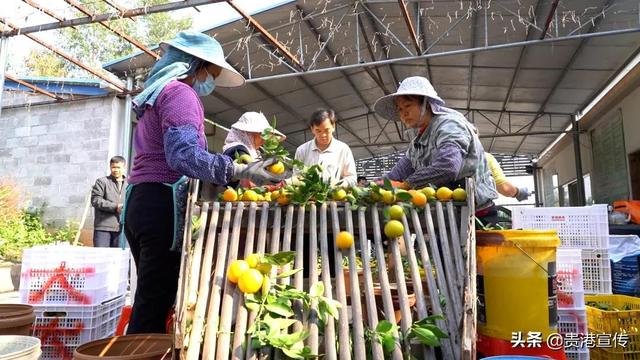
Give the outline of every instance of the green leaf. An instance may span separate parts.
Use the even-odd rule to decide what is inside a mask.
[[[439,315],[432,315],[424,318],[418,321],[414,322],[413,326],[420,326],[424,324],[435,324],[435,321],[440,320],[445,320],[445,318],[443,315],[437,314]]]
[[[275,254],[265,254],[263,257],[263,261],[273,265],[282,266],[289,264],[293,262],[295,258],[295,251],[285,251],[287,252],[282,252]]]
[[[252,337],[251,340],[251,348],[256,350],[261,348],[267,345],[267,344],[261,341],[260,340],[260,339],[256,337]]]
[[[391,332],[394,328],[394,324],[393,324],[387,320],[383,320],[379,322],[376,327],[376,332],[383,333],[387,333]]]
[[[390,180],[388,178],[384,178],[384,188],[388,190],[393,190],[393,187]]]
[[[435,347],[440,346],[440,342],[436,336],[433,332],[427,329],[423,328],[412,328],[410,334],[414,336],[423,344],[428,346]]]
[[[316,283],[312,285],[309,291],[309,295],[312,297],[316,297],[323,296],[324,292],[324,284],[321,282],[316,282]]]
[[[326,305],[326,311],[335,319],[339,319],[339,314],[338,309],[341,305],[340,303],[334,300],[325,298],[321,298],[321,300],[320,301]]]
[[[395,338],[391,335],[385,335],[382,337],[382,341],[383,351],[388,354],[392,353],[395,348],[396,344]]]
[[[294,313],[290,306],[280,303],[274,303],[270,304],[266,304],[265,307],[267,310],[278,315],[282,316],[286,318],[290,317],[294,315]]]
[[[398,192],[396,195],[396,199],[398,200],[405,201],[409,201],[412,199],[412,195],[410,193],[406,192]]]
[[[305,359],[305,357],[301,352],[300,350],[290,350],[285,348],[281,348],[281,350],[288,358],[295,359]]]
[[[388,207],[384,207],[383,212],[383,218],[386,220],[390,219],[390,208]]]
[[[245,306],[247,310],[254,312],[257,312],[259,309],[259,304],[252,302],[245,302]]]
[[[422,326],[423,327],[433,332],[434,335],[439,338],[447,338],[450,336],[447,334],[437,326],[433,324],[427,324]]]
[[[271,330],[275,329],[276,330],[282,330],[287,328],[291,326],[296,323],[297,320],[293,319],[274,318],[268,322],[270,329]]]
[[[302,268],[298,269],[294,269],[287,271],[284,272],[276,276],[276,278],[280,279],[281,278],[286,278],[291,276],[303,270]]]
[[[309,336],[309,331],[304,330],[290,334],[283,334],[278,336],[278,338],[290,347],[293,347],[302,349],[304,345],[302,342]]]

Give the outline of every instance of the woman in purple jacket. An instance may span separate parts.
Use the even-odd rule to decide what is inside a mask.
[[[181,32],[172,40],[160,44],[165,53],[152,69],[146,82],[144,91],[134,98],[133,104],[138,120],[134,136],[135,155],[129,181],[123,214],[124,231],[137,267],[137,289],[127,333],[164,333],[167,314],[175,302],[178,281],[181,241],[183,237],[188,179],[193,178],[223,186],[233,180],[248,179],[257,184],[281,182],[287,174],[278,176],[266,171],[269,162],[256,162],[246,165],[237,164],[227,155],[208,153],[204,128],[204,110],[200,98],[211,94],[215,87],[236,87],[244,84],[244,78],[225,61],[221,45],[214,39],[204,34],[195,32]]]

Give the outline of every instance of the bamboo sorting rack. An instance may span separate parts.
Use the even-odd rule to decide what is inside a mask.
[[[199,208],[201,227],[192,237],[191,221],[187,221],[184,240],[175,321],[175,346],[181,359],[248,359],[285,358],[281,353],[251,349],[246,331],[257,315],[245,309],[243,295],[236,286],[226,280],[226,269],[229,263],[250,253],[275,253],[281,251],[295,251],[294,268],[306,268],[292,277],[292,286],[309,292],[309,286],[318,281],[324,282],[325,296],[340,301],[339,320],[329,321],[322,330],[317,318],[295,324],[291,331],[298,331],[303,327],[311,333],[304,343],[326,359],[365,359],[367,350],[374,359],[384,359],[383,349],[377,341],[365,342],[365,328],[374,329],[383,313],[386,320],[396,324],[396,311],[400,316],[400,329],[405,332],[414,321],[433,314],[443,314],[446,320],[437,320],[437,326],[449,333],[449,339],[442,339],[439,350],[412,343],[410,353],[420,359],[475,359],[476,307],[476,278],[474,204],[473,196],[468,196],[466,203],[439,202],[429,203],[421,212],[414,208],[403,217],[404,234],[400,240],[386,240],[383,232],[382,205],[378,204],[352,210],[350,204],[342,202],[328,202],[317,204],[279,206],[263,202],[205,203],[196,206],[197,184],[192,186],[187,213],[188,220]],[[350,249],[342,251],[333,250],[334,235],[345,230],[354,234],[355,242]],[[403,258],[408,265],[408,275],[402,265],[393,266],[390,271],[379,271],[375,277],[370,266],[371,254],[375,257],[378,269],[387,269],[385,261],[402,264]],[[346,294],[343,255],[349,258],[348,280],[351,294]],[[390,356],[394,359],[402,359],[402,350],[398,345]],[[357,253],[362,260],[362,270],[355,269]],[[467,180],[467,192],[473,195],[473,181]],[[408,300],[410,290],[415,296],[415,307]],[[398,293],[396,304],[392,298],[392,287]],[[381,294],[377,298],[374,292],[375,283]]]

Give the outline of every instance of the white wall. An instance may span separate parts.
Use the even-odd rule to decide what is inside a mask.
[[[640,150],[640,88],[637,88],[619,102],[598,117],[598,120],[591,123],[586,133],[581,134],[581,150],[583,174],[591,173],[593,165],[592,152],[590,140],[589,130],[596,128],[609,119],[613,118],[616,112],[621,111],[624,134],[625,148],[627,155],[633,152]],[[551,158],[540,163],[544,172],[543,181],[545,206],[553,206],[547,202],[549,201],[553,188],[551,181],[551,174],[558,173],[559,185],[563,185],[576,179],[573,143],[570,141],[561,141],[562,144]],[[630,179],[628,179],[629,192],[631,194],[631,188]]]

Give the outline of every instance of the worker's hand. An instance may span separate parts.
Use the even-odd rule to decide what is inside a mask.
[[[274,157],[265,161],[257,161],[247,165],[234,163],[234,179],[245,179],[249,180],[257,185],[272,184],[278,183],[290,176],[290,171],[286,171],[281,174],[275,174],[266,169],[277,161]]]
[[[522,201],[527,200],[530,195],[530,193],[526,187],[521,187],[520,189],[519,187],[515,197],[517,200],[521,202]]]
[[[116,211],[117,214],[120,215],[122,210],[123,205],[121,204],[117,204]]]

